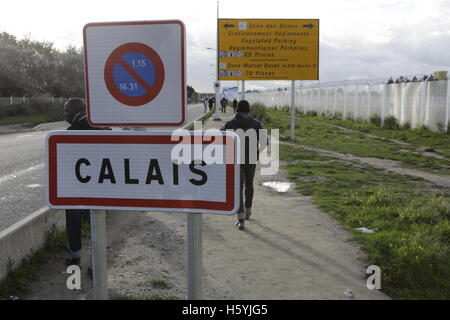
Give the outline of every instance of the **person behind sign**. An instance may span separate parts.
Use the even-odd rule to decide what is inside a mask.
[[[70,257],[66,259],[66,266],[75,265],[80,265],[81,261],[82,244],[81,231],[82,220],[83,216],[88,217],[90,213],[90,210],[72,209],[66,209],[66,231],[68,239]],[[66,130],[102,130],[107,128],[97,128],[90,126],[87,119],[85,102],[79,98],[72,98],[64,103],[64,118],[70,125]],[[88,266],[88,274],[92,277],[92,268]]]
[[[221,130],[231,130],[235,131],[239,129],[242,129],[244,133],[249,130],[255,130],[256,141],[252,141],[247,135],[244,142],[241,138],[241,143],[245,143],[245,160],[241,160],[240,169],[240,206],[238,212],[237,211],[238,220],[236,224],[239,230],[245,230],[245,220],[249,220],[252,213],[251,210],[254,192],[253,183],[258,155],[259,131],[263,129],[261,123],[249,115],[250,106],[247,100],[240,100],[237,106],[237,112],[233,119],[227,122]],[[256,157],[250,156],[250,150],[256,150]],[[257,143],[256,148],[252,148],[251,143]],[[244,200],[244,192],[245,194],[245,203]]]

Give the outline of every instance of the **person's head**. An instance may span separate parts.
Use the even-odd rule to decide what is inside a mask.
[[[250,111],[250,106],[248,101],[246,100],[240,100],[237,107],[237,111],[240,112],[249,113]]]
[[[72,98],[65,102],[64,107],[64,118],[66,122],[71,123],[76,115],[79,114],[85,114],[86,112],[86,108],[85,104],[83,100],[79,98]]]

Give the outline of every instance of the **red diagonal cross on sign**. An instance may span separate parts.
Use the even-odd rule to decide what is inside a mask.
[[[104,75],[106,86],[113,97],[121,103],[131,106],[141,106],[151,101],[159,94],[164,82],[164,66],[160,57],[156,51],[144,44],[134,42],[136,43],[127,43],[116,48],[109,56],[105,64]],[[155,80],[152,86],[151,86],[130,66],[124,61],[123,56],[124,55],[132,52],[138,52],[144,55],[152,61],[155,69]],[[146,94],[139,96],[129,96],[120,91],[114,82],[113,75],[114,66],[117,62],[122,67],[146,90]]]

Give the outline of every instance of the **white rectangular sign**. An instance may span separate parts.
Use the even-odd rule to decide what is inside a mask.
[[[84,45],[86,93],[88,120],[93,126],[181,126],[185,121],[186,97],[185,34],[185,25],[177,19],[170,21],[149,21],[90,23],[85,26],[83,31]]]
[[[222,132],[218,131],[214,134],[194,135],[192,131],[181,130],[179,135],[170,131],[135,132],[123,131],[56,131],[48,134],[46,141],[47,202],[50,207],[59,209],[65,208],[113,209],[231,214],[237,211],[239,204],[239,166],[236,162],[239,141],[237,135],[231,132]]]

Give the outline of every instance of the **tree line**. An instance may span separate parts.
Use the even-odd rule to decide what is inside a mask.
[[[55,49],[52,42],[42,42],[33,40],[28,37],[20,40],[14,36],[6,32],[0,32],[0,96],[54,96],[59,97],[84,96],[84,77],[83,54],[82,49],[74,46],[69,46],[63,51]]]
[[[6,32],[0,32],[0,97],[18,96],[17,97],[29,96],[84,97],[85,93],[84,72],[84,64],[83,49],[73,46],[69,46],[63,51],[55,49],[52,42],[44,42],[33,40],[28,37],[20,40],[13,35]],[[196,96],[195,89],[188,85],[188,98],[195,100]]]

